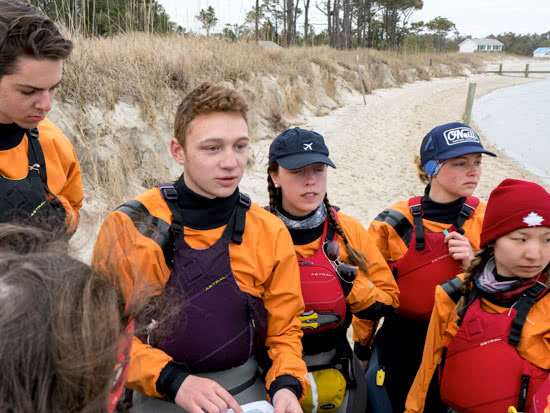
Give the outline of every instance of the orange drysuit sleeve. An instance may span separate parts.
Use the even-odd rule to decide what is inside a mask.
[[[458,332],[456,308],[456,304],[452,300],[445,292],[441,286],[437,286],[435,294],[435,302],[430,321],[424,348],[422,362],[409,392],[406,402],[406,412],[423,412],[428,389],[434,373],[441,358],[442,352],[445,346]]]
[[[48,187],[52,193],[56,195],[64,207],[66,214],[65,222],[69,233],[76,231],[79,219],[79,213],[83,200],[83,192],[80,166],[73,146],[61,131],[46,118],[38,125],[39,135],[39,141],[43,152],[46,165]],[[8,150],[0,151],[0,173],[4,176],[11,179],[21,179],[26,177],[29,171],[28,152],[28,138],[26,134],[20,144]]]
[[[262,298],[268,314],[267,319],[268,327],[266,344],[269,348],[268,353],[273,363],[266,377],[267,389],[276,378],[283,375],[291,375],[300,382],[304,395],[308,389],[307,370],[302,358],[301,325],[298,315],[305,311],[300,286],[298,266],[290,236],[282,222],[253,203],[246,216],[246,226],[242,245],[230,243],[231,266],[240,289],[244,292]],[[93,252],[92,263],[98,270],[108,274],[118,274],[126,297],[131,299],[132,294],[139,294],[144,285],[150,285],[161,291],[170,275],[170,271],[165,262],[163,251],[154,239],[159,234],[154,231],[147,236],[140,232],[130,217],[123,212],[115,211],[108,216],[102,226]],[[156,383],[162,370],[172,358],[164,352],[147,345],[135,337],[131,358],[127,386],[154,397],[161,397],[156,388]],[[150,215],[168,227],[172,219],[170,211],[156,188],[136,197],[147,209]],[[210,230],[184,229],[186,242],[194,249],[206,248],[217,242],[226,226]]]

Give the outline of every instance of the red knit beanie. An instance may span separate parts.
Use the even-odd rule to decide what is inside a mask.
[[[513,231],[522,228],[545,226],[550,227],[550,194],[538,184],[526,181],[511,179],[507,179],[503,181],[491,192],[485,213],[481,235],[481,248],[485,246],[496,239]]]

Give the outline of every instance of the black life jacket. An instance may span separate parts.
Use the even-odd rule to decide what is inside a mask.
[[[0,222],[14,222],[24,224],[33,224],[48,229],[66,231],[65,218],[66,212],[60,201],[50,190],[47,184],[47,175],[45,158],[38,137],[38,128],[26,131],[28,138],[28,152],[29,172],[23,179],[10,179],[0,175]],[[47,198],[47,193],[51,199]]]

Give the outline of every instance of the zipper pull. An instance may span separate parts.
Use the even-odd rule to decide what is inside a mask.
[[[376,380],[376,385],[379,386],[383,386],[385,379],[385,371],[384,367],[379,367],[381,368],[377,371]]]

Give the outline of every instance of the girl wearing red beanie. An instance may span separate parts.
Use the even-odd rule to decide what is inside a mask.
[[[355,350],[361,360],[369,360],[366,373],[369,411],[373,413],[403,413],[406,398],[422,359],[422,353],[434,300],[435,287],[463,272],[470,264],[479,245],[479,240],[486,204],[472,196],[481,177],[481,154],[496,156],[484,149],[476,132],[467,125],[460,123],[448,123],[436,127],[425,136],[421,144],[417,164],[422,182],[427,184],[424,195],[399,202],[381,212],[370,225],[368,232],[392,270],[400,291],[400,305],[395,312],[386,316],[374,342],[372,354],[369,359],[370,342],[360,338],[365,336],[362,330],[369,327],[367,321],[354,319],[353,324],[354,330]],[[440,400],[435,381],[428,396],[427,410],[436,413],[448,411]]]
[[[430,322],[421,365],[407,399],[405,412],[423,412],[426,395],[433,376],[437,372],[441,398],[450,407],[460,413],[473,413],[532,412],[534,395],[548,377],[550,368],[550,298],[548,294],[550,258],[550,194],[540,186],[531,182],[507,179],[491,192],[481,234],[481,248],[467,271],[436,288],[435,304]]]

